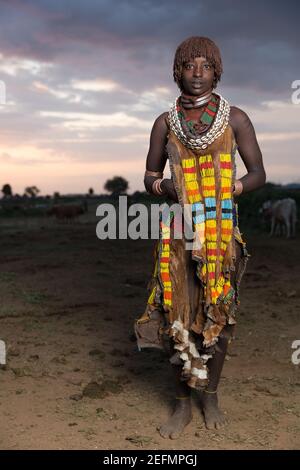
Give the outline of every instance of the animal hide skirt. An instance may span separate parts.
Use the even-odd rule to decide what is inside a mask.
[[[151,347],[172,351],[170,359],[171,364],[182,365],[182,378],[191,388],[202,389],[209,383],[208,369],[206,363],[213,356],[219,336],[225,326],[236,324],[235,314],[239,304],[239,287],[249,256],[237,224],[233,231],[232,248],[231,253],[232,263],[228,274],[231,288],[227,295],[220,296],[215,305],[208,304],[205,295],[205,287],[199,273],[199,261],[193,259],[191,251],[185,249],[184,239],[172,239],[167,247],[161,239],[156,243],[154,254],[154,269],[148,288],[150,294],[144,314],[134,322],[135,332],[139,349]]]

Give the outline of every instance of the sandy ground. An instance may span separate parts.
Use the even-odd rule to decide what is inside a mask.
[[[0,286],[0,337],[7,345],[7,365],[0,370],[0,449],[277,449],[297,449],[300,442],[300,367],[291,363],[291,343],[300,337],[300,312],[299,297],[300,255],[299,238],[287,241],[247,235],[248,248],[252,256],[241,288],[241,304],[235,341],[231,344],[220,386],[220,402],[231,423],[221,431],[206,431],[195,395],[193,407],[194,418],[180,440],[163,440],[155,429],[168,417],[173,405],[171,373],[167,358],[159,351],[138,352],[132,337],[132,321],[143,312],[147,296],[146,285],[150,275],[153,241],[99,241],[95,234],[96,221],[86,217],[72,224],[64,224],[42,219],[1,221]]]

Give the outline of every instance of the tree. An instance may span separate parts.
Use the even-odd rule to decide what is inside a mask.
[[[37,196],[37,194],[41,191],[35,186],[29,186],[27,187],[26,187],[24,192],[25,194],[26,195],[32,197],[32,198]]]
[[[104,189],[111,193],[112,196],[117,196],[121,194],[123,194],[127,192],[129,186],[128,181],[124,178],[120,176],[116,176],[111,179],[107,180],[104,186]]]
[[[10,184],[4,184],[1,191],[2,191],[3,195],[3,197],[11,197],[12,195],[12,189]]]
[[[94,195],[94,190],[91,186],[91,188],[89,188],[88,193],[91,197],[92,196]]]

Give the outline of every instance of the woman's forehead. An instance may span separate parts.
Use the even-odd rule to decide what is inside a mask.
[[[201,56],[203,55],[199,56],[195,56],[197,57],[192,56],[184,62],[189,62],[193,61],[198,62],[206,62],[210,60],[205,56]]]

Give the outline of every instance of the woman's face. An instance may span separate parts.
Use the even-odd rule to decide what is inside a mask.
[[[214,71],[214,67],[209,63],[205,57],[198,57],[194,59],[187,62],[183,65],[182,72],[181,83],[184,93],[194,96],[200,96],[206,94],[213,89]]]

